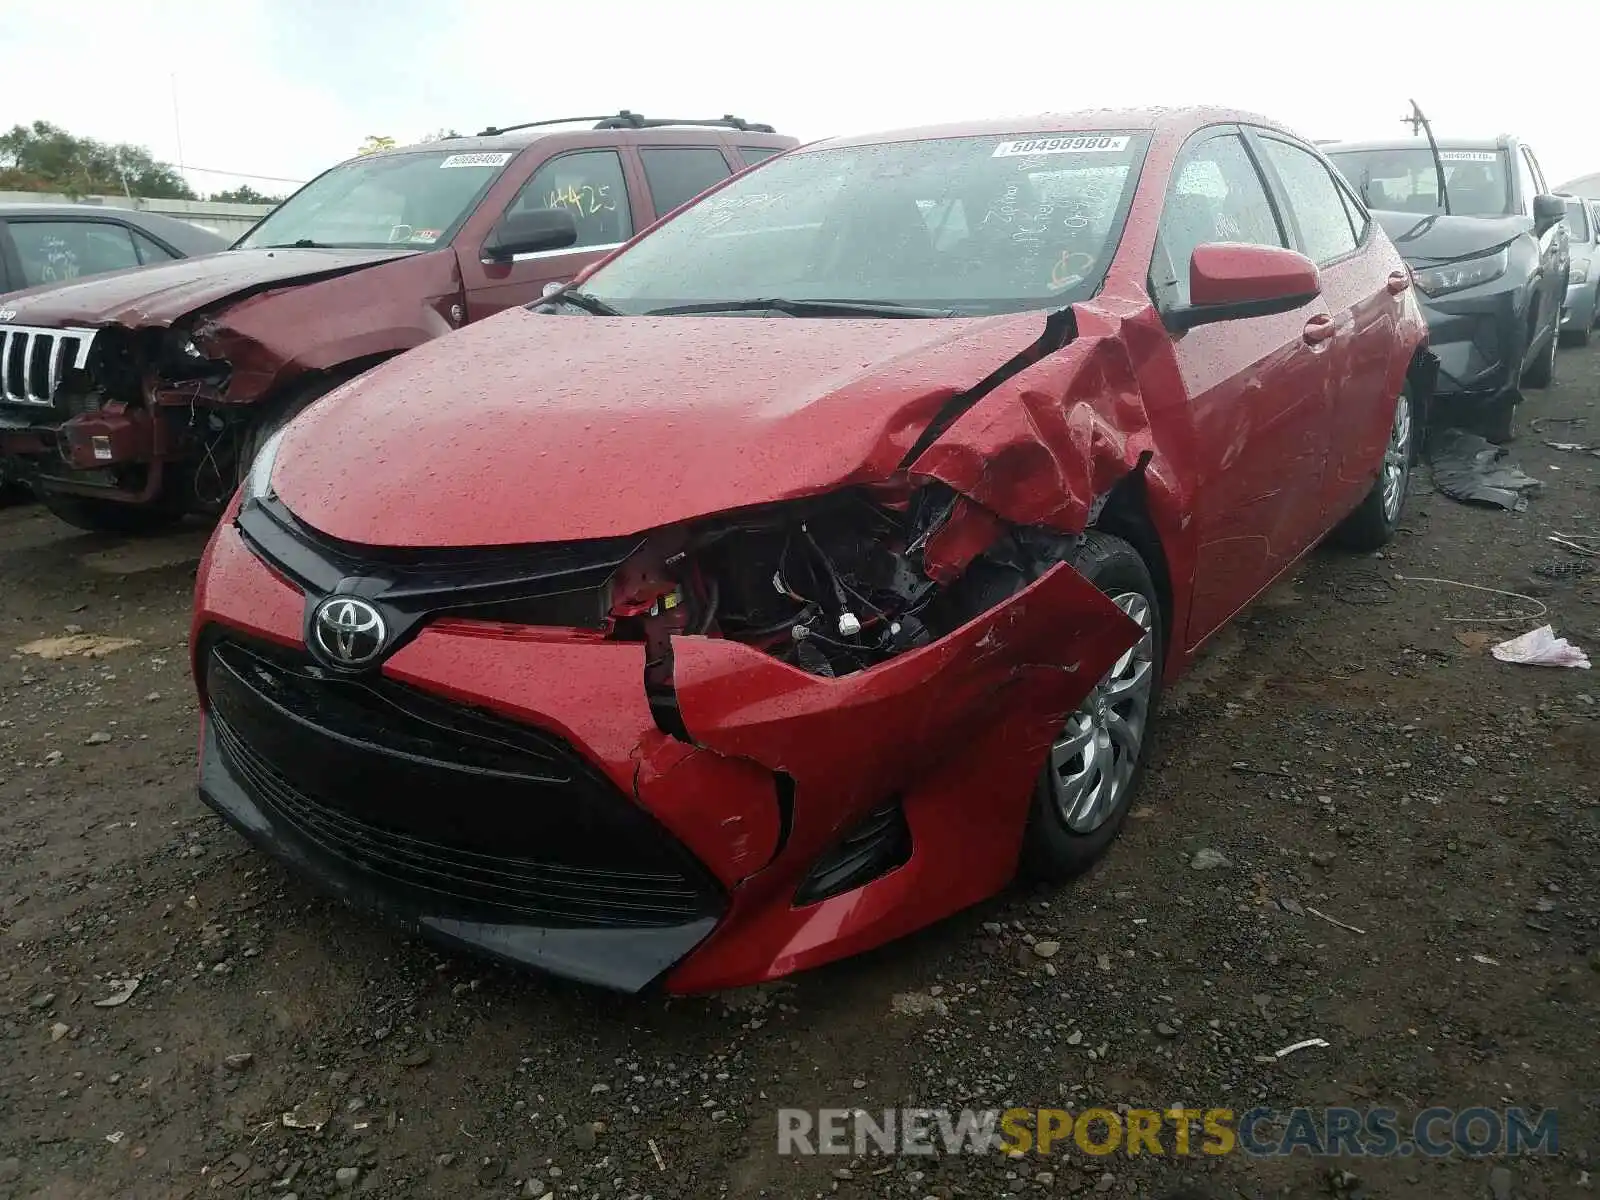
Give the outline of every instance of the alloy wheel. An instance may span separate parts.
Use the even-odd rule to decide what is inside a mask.
[[[1070,719],[1052,748],[1049,775],[1053,799],[1063,823],[1074,833],[1091,834],[1115,813],[1134,777],[1148,723],[1155,679],[1153,609],[1148,599],[1137,591],[1112,595],[1112,602],[1140,626],[1144,636],[1115,663]]]

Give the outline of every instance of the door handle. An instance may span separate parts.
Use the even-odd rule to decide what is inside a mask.
[[[1303,339],[1307,345],[1316,346],[1333,337],[1337,330],[1336,326],[1331,316],[1324,314],[1320,314],[1311,318],[1307,321],[1303,331]]]
[[[1404,268],[1393,272],[1388,276],[1386,287],[1390,294],[1398,295],[1407,289],[1411,283],[1410,272]]]

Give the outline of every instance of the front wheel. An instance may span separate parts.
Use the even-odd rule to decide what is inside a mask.
[[[1523,381],[1527,386],[1540,389],[1547,388],[1554,382],[1559,337],[1556,330],[1552,330],[1547,349],[1540,353],[1537,361],[1524,374]]]
[[[1104,855],[1122,826],[1142,776],[1144,748],[1159,694],[1163,644],[1160,602],[1147,565],[1137,551],[1125,541],[1096,530],[1088,530],[1069,564],[1105,594],[1144,631],[1142,638],[1115,663],[1071,717],[1052,746],[1034,792],[1022,854],[1023,868],[1032,876],[1061,881],[1080,875]]]
[[[1375,551],[1390,541],[1398,525],[1414,460],[1415,407],[1408,389],[1403,389],[1395,404],[1388,440],[1377,480],[1359,507],[1336,528],[1334,538],[1341,546],[1358,551]]]

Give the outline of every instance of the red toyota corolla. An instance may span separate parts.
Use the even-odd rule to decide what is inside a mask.
[[[1432,361],[1401,257],[1315,148],[1271,123],[1237,112],[1086,113],[836,139],[776,157],[683,208],[534,310],[515,309],[411,352],[326,395],[269,441],[214,537],[199,575],[192,650],[204,717],[199,786],[206,801],[254,841],[337,892],[448,943],[616,989],[702,990],[768,979],[867,949],[992,895],[1022,867],[1055,879],[1081,872],[1109,847],[1132,800],[1158,694],[1215,631],[1329,532],[1371,548],[1393,532],[1410,471],[1413,422],[1431,389]],[[525,217],[526,233],[557,249],[574,237],[570,217],[552,209]]]

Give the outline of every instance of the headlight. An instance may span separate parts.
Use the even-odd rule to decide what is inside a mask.
[[[1416,286],[1431,297],[1484,284],[1505,275],[1509,261],[1509,248],[1504,248],[1492,254],[1454,262],[1413,272]]]
[[[271,495],[271,478],[277,455],[287,427],[277,431],[262,445],[250,467],[243,486],[243,500],[248,501],[264,499]]]
[[[1570,264],[1569,284],[1578,284],[1586,282],[1589,274],[1590,260],[1585,258],[1573,258]]]

